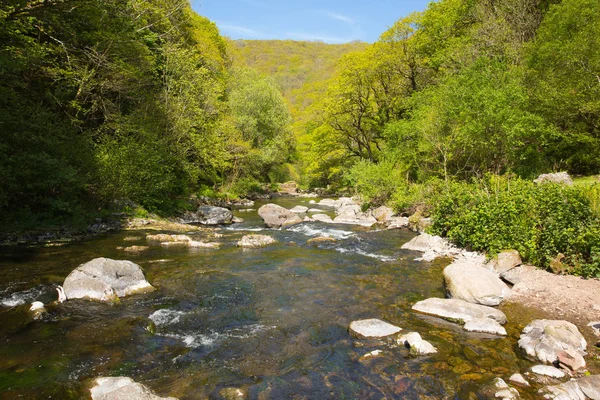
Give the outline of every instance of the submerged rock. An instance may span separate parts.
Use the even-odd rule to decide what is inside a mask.
[[[31,306],[29,310],[32,314],[33,315],[33,319],[40,319],[47,311],[43,303],[39,301],[36,301],[31,304]]]
[[[415,332],[410,332],[410,333],[402,335],[397,339],[397,343],[406,347],[410,348],[410,353],[413,355],[425,355],[434,354],[438,352],[436,348],[432,344],[427,341],[423,340],[419,333]]]
[[[219,391],[219,395],[225,400],[242,400],[246,399],[248,396],[248,392],[239,388],[224,388]]]
[[[496,273],[501,274],[505,273],[522,264],[522,261],[519,252],[516,250],[508,250],[500,253],[493,259],[489,261],[486,265],[486,267]]]
[[[545,363],[552,364],[558,362],[566,366],[572,370],[577,370],[586,366],[584,358],[587,343],[576,326],[567,321],[555,320],[535,320],[525,327],[518,343],[520,348],[524,349],[527,354]]]
[[[190,237],[186,235],[178,235],[160,234],[155,235],[147,235],[146,239],[149,243],[154,244],[158,244],[162,247],[168,248],[173,247],[205,248],[219,248],[221,243],[215,242],[205,242],[195,241]]]
[[[364,320],[354,321],[349,326],[350,331],[360,337],[373,338],[377,338],[384,337],[392,335],[401,331],[401,328],[378,319],[368,319]]]
[[[277,243],[277,240],[269,236],[265,235],[244,235],[240,241],[238,241],[237,246],[245,248],[259,248],[267,246],[273,244]]]
[[[201,206],[194,212],[188,212],[181,216],[181,222],[188,224],[217,225],[232,224],[233,214],[228,208],[210,206]]]
[[[454,262],[445,268],[443,273],[445,278],[446,286],[452,297],[464,300],[468,302],[490,306],[494,306],[498,305],[511,294],[510,288],[501,280],[497,274],[481,266],[478,262],[464,259],[459,259]]]
[[[328,237],[321,236],[323,237],[318,237],[309,239],[307,242],[307,244],[311,244],[328,243],[335,243],[338,241],[334,238]]]
[[[151,247],[145,246],[128,246],[130,247],[125,247],[123,250],[126,252],[137,253],[145,251],[149,249]]]
[[[501,311],[494,308],[476,304],[469,303],[463,300],[453,299],[429,298],[415,304],[412,309],[419,312],[440,317],[455,322],[465,323],[475,319],[488,318],[494,320],[501,324],[505,324],[507,321],[505,314]]]
[[[507,335],[506,329],[502,326],[496,321],[490,318],[476,318],[478,319],[473,319],[465,323],[463,329],[469,332],[474,332],[494,334],[503,336]]]
[[[64,292],[68,299],[84,298],[107,302],[113,301],[117,297],[122,297],[137,293],[150,291],[154,289],[146,280],[142,270],[138,265],[130,261],[122,260],[114,260],[106,258],[97,258],[79,266],[68,275],[63,284]]]
[[[95,386],[90,389],[91,396],[92,400],[177,400],[175,397],[161,397],[155,394],[143,384],[137,383],[130,378],[126,377],[107,377],[105,378],[97,378],[95,381]]]
[[[296,214],[285,208],[274,204],[268,204],[259,208],[258,213],[268,227],[275,228],[279,228],[283,226],[287,226],[296,224],[302,222],[302,219],[297,216]]]

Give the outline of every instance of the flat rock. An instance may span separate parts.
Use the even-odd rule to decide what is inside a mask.
[[[352,322],[349,327],[350,331],[360,337],[371,338],[377,338],[384,337],[392,335],[401,331],[401,328],[388,323],[378,319],[368,319],[364,320],[360,320]]]
[[[425,355],[434,354],[439,351],[430,343],[422,339],[419,333],[415,332],[410,332],[410,333],[399,336],[397,340],[397,343],[403,346],[410,348],[410,353],[413,355]]]
[[[502,301],[510,296],[511,292],[510,288],[501,280],[497,274],[485,268],[476,261],[464,259],[458,259],[444,269],[444,276],[447,289],[453,298],[461,299],[471,303],[493,306],[499,305]]]
[[[137,253],[145,251],[151,248],[147,246],[128,246],[130,247],[125,247],[123,250],[126,252]]]
[[[494,308],[476,304],[469,303],[463,300],[454,299],[429,298],[415,304],[412,309],[419,312],[440,317],[455,322],[459,321],[463,324],[474,319],[489,318],[494,320],[501,324],[505,324],[507,321],[505,314],[501,311]]]
[[[568,400],[584,400],[588,399],[588,398],[581,389],[577,381],[573,380],[554,386],[549,386],[545,388],[542,392],[547,392],[543,395],[545,399]]]
[[[519,252],[516,250],[508,250],[500,253],[493,259],[489,261],[486,265],[486,267],[496,273],[501,274],[505,273],[518,266],[522,264],[522,261]]]
[[[173,397],[161,397],[155,394],[143,384],[137,383],[130,378],[126,377],[106,377],[104,378],[97,378],[95,381],[95,385],[90,391],[92,400],[178,400]]]
[[[536,267],[529,265],[521,265],[500,274],[501,278],[513,285],[516,285],[526,280],[536,271]]]
[[[589,398],[593,400],[600,400],[600,375],[594,375],[590,376],[586,376],[581,378],[577,380],[577,382],[582,392]]]
[[[514,384],[527,387],[531,385],[530,384],[521,374],[517,373],[514,373],[509,379],[510,382]]]
[[[532,367],[531,366],[531,371],[536,374],[539,375],[547,376],[555,378],[563,378],[565,375],[565,373],[559,369],[553,366],[547,365],[536,365]]]
[[[473,319],[465,323],[463,327],[466,331],[471,332],[487,333],[492,334],[504,336],[508,335],[507,334],[506,329],[502,326],[496,321],[490,318],[476,318],[478,319]]]
[[[325,214],[316,214],[312,216],[312,219],[315,221],[327,223],[332,223],[333,221],[333,219],[329,216]]]
[[[87,298],[88,299],[107,302],[114,301],[116,297],[122,297],[133,294],[150,291],[154,289],[146,280],[141,267],[131,261],[121,260],[114,260],[106,258],[97,258],[79,266],[70,273],[65,280],[63,286],[67,299]]]
[[[294,207],[293,208],[289,210],[294,213],[305,213],[308,211],[308,207],[303,206],[299,205]]]
[[[323,210],[322,209],[312,208],[310,209],[308,209],[307,213],[323,213]]]
[[[233,213],[229,209],[221,207],[210,206],[201,206],[194,212],[187,212],[181,216],[181,222],[188,224],[217,225],[231,224],[233,219]]]
[[[408,217],[394,217],[387,221],[388,225],[387,224],[387,229],[396,229],[405,228],[409,226],[409,221]]]
[[[152,244],[172,243],[181,242],[188,242],[193,240],[189,236],[185,235],[181,235],[159,234],[153,235],[147,235],[146,238],[147,241]]]
[[[274,228],[278,228],[291,225],[297,224],[302,222],[302,219],[292,212],[283,207],[273,204],[268,204],[259,208],[258,213],[268,227]]]
[[[265,235],[244,235],[240,241],[238,241],[237,246],[245,248],[259,248],[267,246],[273,244],[277,243],[277,240],[269,236]]]
[[[520,337],[518,344],[528,355],[537,359],[545,363],[552,364],[559,362],[573,370],[579,369],[585,367],[585,361],[583,357],[586,353],[587,343],[576,326],[567,321],[555,320],[535,320],[528,324],[524,329]]]

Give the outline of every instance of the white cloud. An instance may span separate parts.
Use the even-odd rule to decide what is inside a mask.
[[[336,13],[328,11],[323,11],[323,13],[332,19],[345,22],[350,24],[354,24],[355,22],[354,20],[348,17],[341,14]]]
[[[256,38],[262,38],[267,36],[263,33],[253,29],[241,26],[224,23],[216,23],[219,28],[225,35],[232,34],[244,35]]]
[[[294,40],[309,41],[320,41],[328,43],[346,43],[356,39],[355,38],[347,37],[341,37],[325,35],[316,33],[298,32],[286,32],[285,34],[286,38]]]

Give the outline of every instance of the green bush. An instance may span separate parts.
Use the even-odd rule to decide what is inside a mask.
[[[432,229],[434,233],[446,236],[460,246],[479,251],[485,251],[492,255],[496,254],[504,249],[514,248],[520,252],[524,259],[538,266],[548,267],[551,261],[561,254],[565,256],[563,262],[571,267],[571,272],[585,276],[600,276],[600,218],[592,208],[589,199],[582,189],[553,184],[536,185],[528,181],[495,176],[490,176],[472,183],[450,183],[447,188],[431,198],[433,224]]]
[[[360,195],[365,203],[370,203],[376,205],[381,205],[387,203],[390,198],[401,188],[406,187],[406,181],[403,176],[403,171],[390,161],[383,161],[377,164],[364,160],[359,161],[346,172],[345,177],[349,185],[353,187],[356,193]]]

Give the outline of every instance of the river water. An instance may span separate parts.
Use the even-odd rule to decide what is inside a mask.
[[[401,250],[400,246],[415,235],[410,231],[305,223],[281,230],[266,229],[255,211],[235,211],[246,222],[218,229],[222,248],[197,250],[154,247],[139,254],[126,254],[117,246],[145,245],[145,234],[157,232],[127,231],[61,247],[33,248],[4,248],[0,250],[0,399],[85,399],[89,379],[100,376],[128,376],[161,394],[186,399],[218,398],[220,388],[235,387],[246,389],[251,399],[470,399],[485,398],[480,390],[498,376],[505,378],[530,366],[516,346],[519,333],[526,322],[508,322],[508,338],[466,333],[458,325],[413,313],[410,308],[417,300],[445,296],[442,270],[448,261],[416,262],[417,253]],[[50,312],[40,321],[33,321],[27,310],[33,300],[49,303],[56,299],[55,288],[76,266],[97,257],[128,259],[141,265],[149,281],[158,289],[152,293],[125,298],[116,306],[76,300],[48,307]],[[350,321],[376,317],[402,327],[405,332],[417,331],[439,349],[438,355],[414,358],[391,340],[358,340],[347,333]],[[261,249],[240,249],[235,244],[244,234],[259,233],[274,236],[280,243]],[[286,207],[309,204],[307,199],[278,199],[274,202]],[[336,243],[307,244],[308,239],[320,236],[335,237]],[[380,356],[365,359],[361,356],[378,349],[384,351]],[[124,242],[124,237],[139,237],[137,242]],[[521,394],[528,399],[535,388]]]

